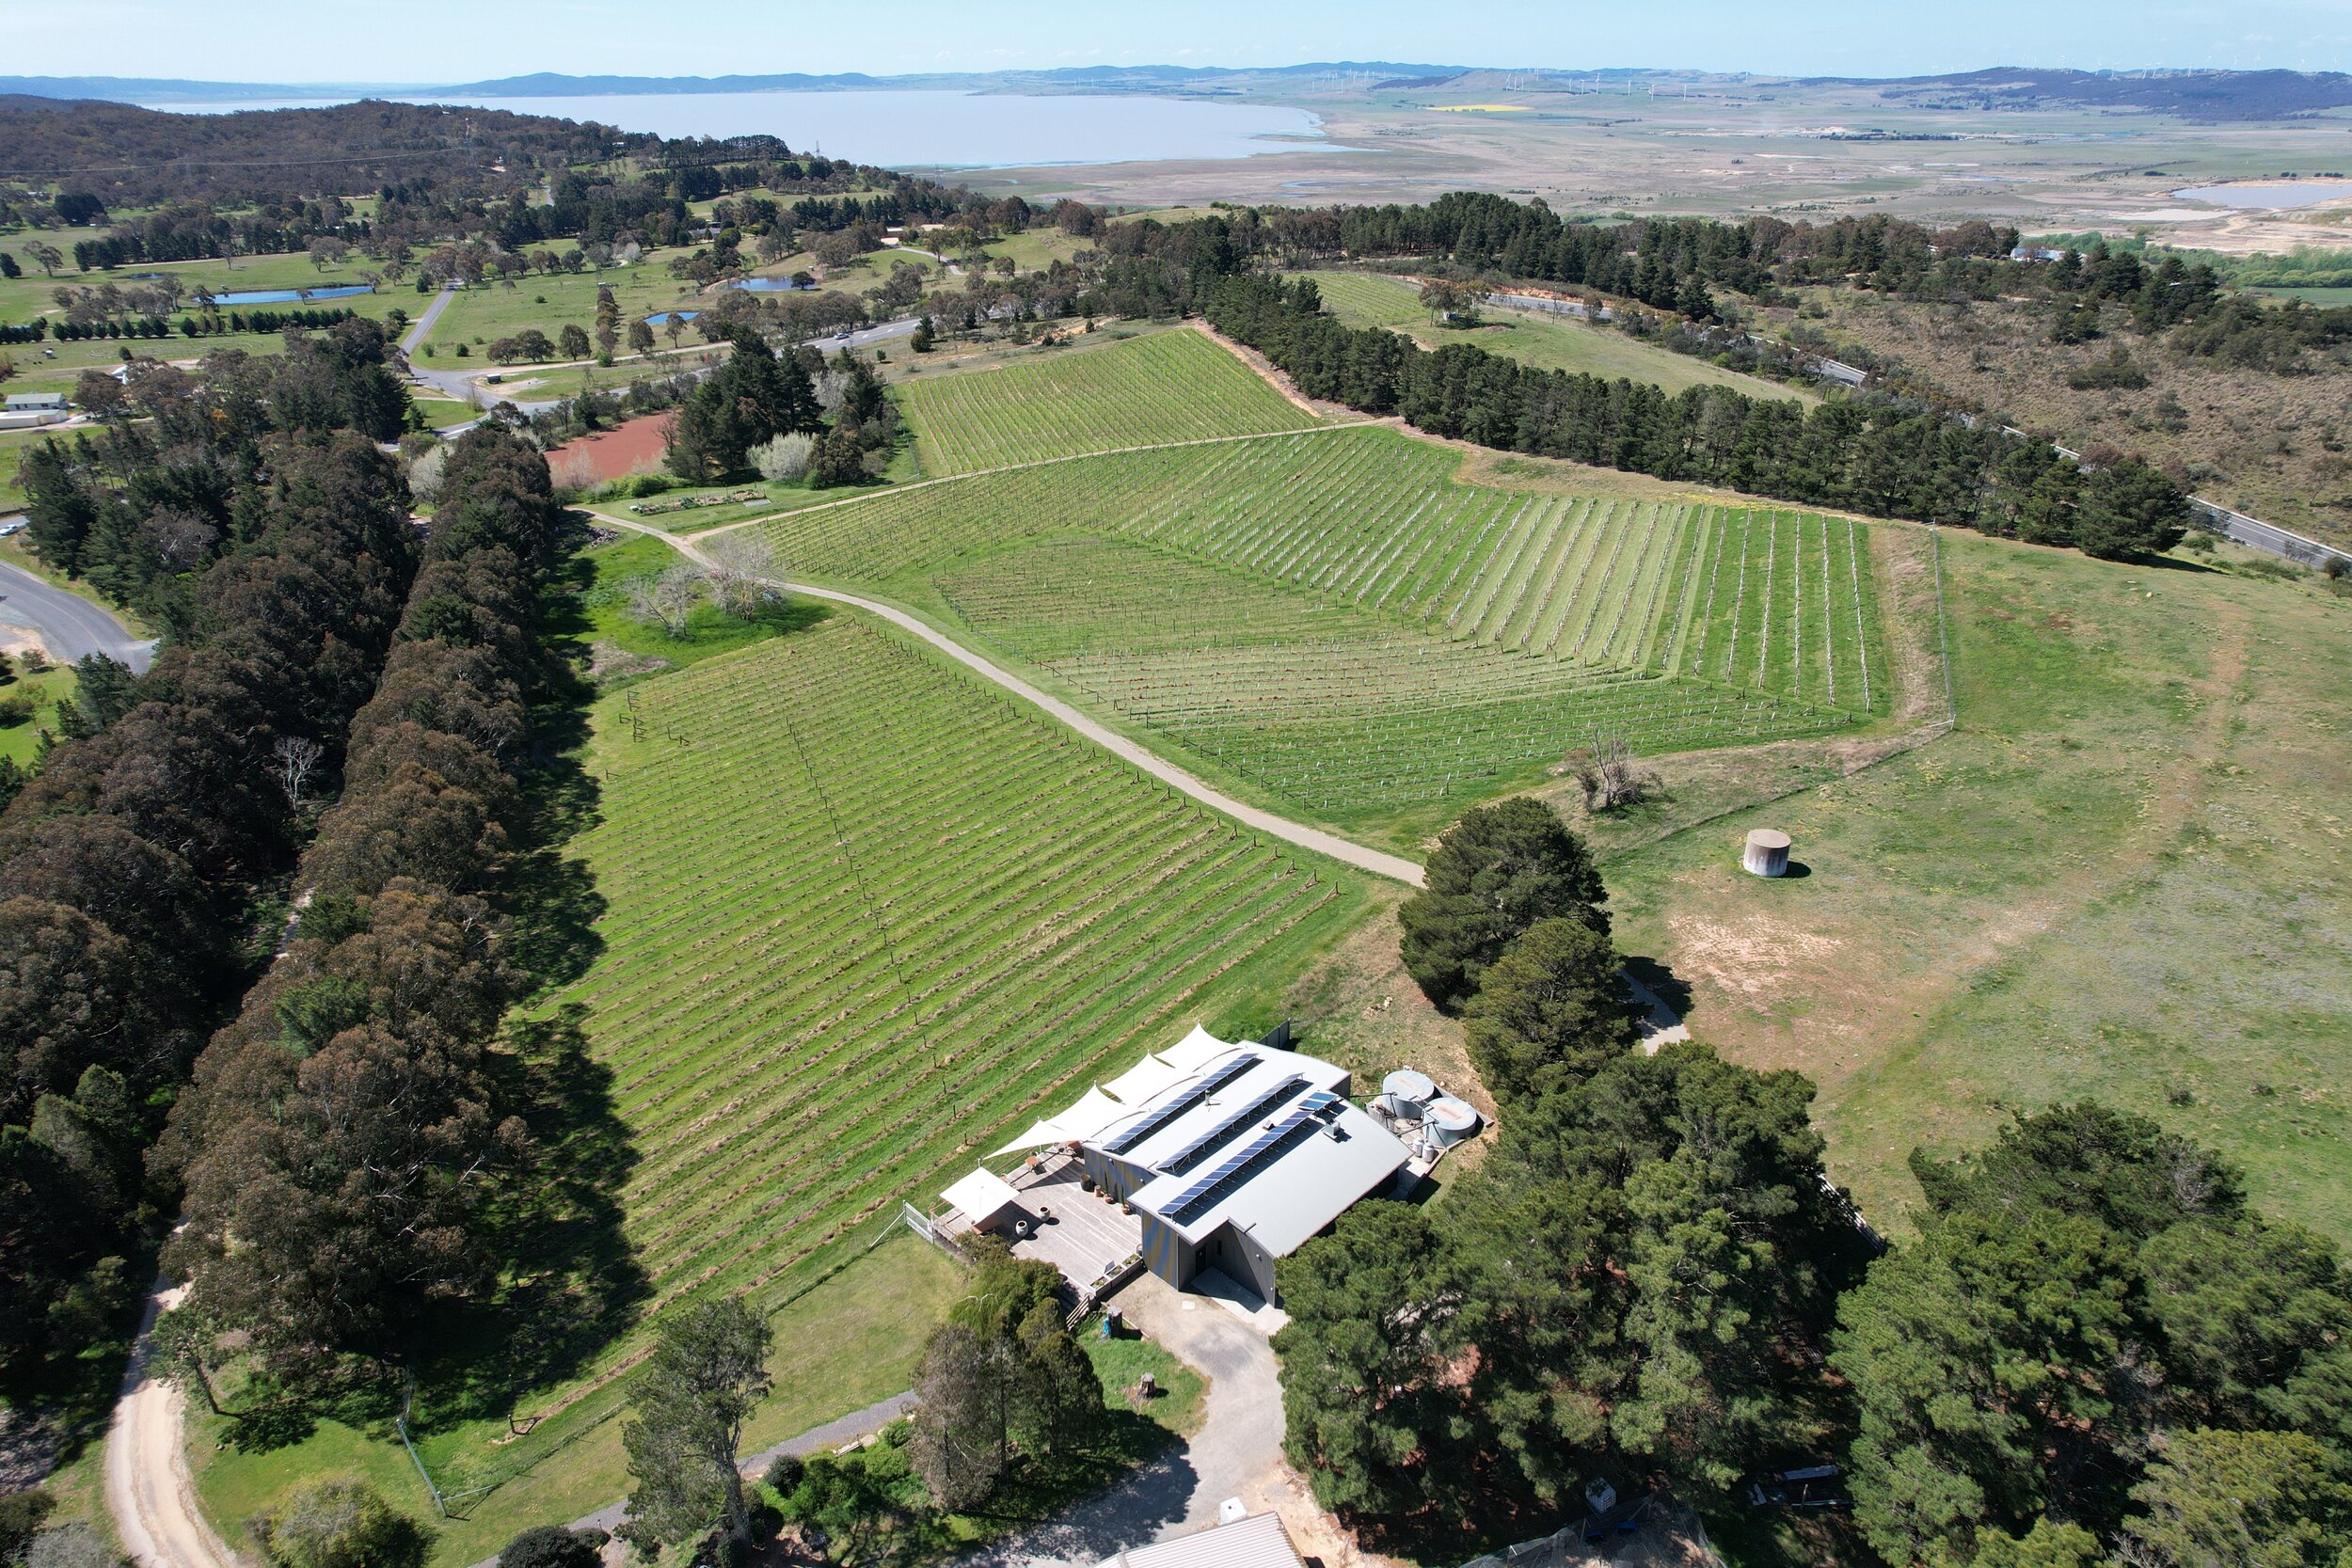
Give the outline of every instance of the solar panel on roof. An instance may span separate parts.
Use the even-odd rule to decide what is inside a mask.
[[[1224,1195],[1263,1164],[1322,1128],[1324,1113],[1336,1111],[1341,1100],[1327,1091],[1316,1091],[1287,1117],[1184,1191],[1162,1212],[1165,1217],[1182,1225],[1214,1206]]]
[[[1163,1174],[1184,1175],[1249,1125],[1262,1118],[1307,1085],[1308,1080],[1295,1076],[1284,1079],[1168,1159],[1157,1164]]]
[[[1257,1058],[1245,1053],[1136,1120],[1102,1145],[1105,1152],[1123,1155],[1206,1098],[1248,1071],[1256,1064]]]

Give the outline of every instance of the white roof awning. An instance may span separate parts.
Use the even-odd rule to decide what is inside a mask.
[[[1006,1208],[1018,1203],[1018,1194],[1006,1180],[983,1168],[977,1168],[942,1193],[944,1201],[977,1227],[995,1216]]]
[[[1113,1098],[1098,1085],[1066,1111],[1051,1118],[1038,1122],[1017,1139],[994,1151],[995,1156],[1054,1144],[1082,1142],[1096,1136],[1104,1128],[1130,1114],[1133,1108]]]
[[[1162,1059],[1186,1075],[1197,1072],[1209,1062],[1233,1049],[1232,1044],[1219,1039],[1197,1024],[1183,1041],[1158,1053]]]

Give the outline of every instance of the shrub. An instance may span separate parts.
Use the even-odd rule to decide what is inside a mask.
[[[127,1568],[125,1558],[113,1544],[89,1525],[78,1521],[40,1531],[32,1537],[14,1560],[19,1568]]]
[[[0,698],[0,727],[12,728],[20,726],[31,721],[38,709],[38,700],[33,694],[26,692],[15,692]]]
[[[274,1568],[422,1568],[430,1541],[425,1529],[394,1510],[362,1481],[354,1477],[332,1477],[294,1490],[278,1511],[255,1522],[255,1532]]]
[[[497,1558],[498,1568],[598,1568],[603,1534],[577,1532],[561,1526],[548,1525],[526,1529],[509,1542]]]
[[[798,480],[807,473],[815,445],[813,437],[805,433],[786,433],[753,450],[749,455],[754,466],[766,481],[780,482]]]

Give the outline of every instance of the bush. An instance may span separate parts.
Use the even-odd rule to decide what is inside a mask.
[[[38,699],[30,692],[15,692],[0,698],[0,727],[10,728],[18,727],[31,721],[38,709]]]
[[[497,1559],[498,1568],[598,1568],[603,1532],[580,1533],[561,1526],[548,1525],[524,1530],[506,1544]]]
[[[36,1533],[14,1560],[18,1568],[128,1568],[122,1554],[103,1536],[87,1523],[73,1522]]]
[[[35,1489],[13,1493],[0,1498],[0,1560],[12,1559],[41,1527],[54,1508],[54,1498],[46,1492]]]
[[[763,1477],[766,1485],[782,1497],[788,1497],[800,1484],[805,1471],[805,1465],[801,1457],[788,1453],[778,1455],[770,1465]]]
[[[388,1504],[366,1484],[354,1477],[336,1477],[295,1489],[278,1511],[255,1522],[254,1531],[274,1568],[422,1568],[430,1540],[428,1532]]]
[[[764,479],[773,482],[797,481],[808,472],[815,445],[813,437],[805,433],[786,433],[752,450],[749,455],[752,463]]]
[[[437,501],[441,492],[450,448],[444,443],[435,445],[409,464],[408,482],[412,497],[418,503],[428,504]]]

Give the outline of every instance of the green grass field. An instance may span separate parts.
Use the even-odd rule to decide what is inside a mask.
[[[485,346],[533,325],[554,340],[565,325],[577,325],[593,334],[597,287],[612,287],[620,309],[624,333],[629,322],[675,308],[695,309],[693,285],[673,278],[660,261],[643,261],[632,265],[608,268],[602,273],[524,275],[508,283],[494,280],[455,292],[426,341],[435,354],[418,359],[442,370],[454,366],[454,345],[465,341],[472,350],[469,359],[482,360]],[[430,296],[418,296],[410,314],[419,315]]]
[[[898,388],[925,474],[948,475],[1133,446],[1309,428],[1319,421],[1289,402],[1228,353],[1196,331],[1175,330],[993,369],[906,381]]]
[[[1656,384],[1671,393],[1700,385],[1722,386],[1758,397],[1815,401],[1812,393],[1739,372],[1630,338],[1612,328],[1490,307],[1483,311],[1485,325],[1470,328],[1434,325],[1414,284],[1377,274],[1318,271],[1310,274],[1330,312],[1351,327],[1378,326],[1397,331],[1430,348],[1464,341],[1538,368]]]
[[[1840,519],[1629,499],[1536,495],[1454,483],[1455,453],[1380,429],[1342,429],[1108,456],[977,476],[773,521],[765,530],[796,571],[879,587],[1273,801],[1345,829],[1407,846],[1463,804],[1540,778],[1568,752],[1608,736],[1650,754],[1848,729],[1892,711],[1867,529]]]

